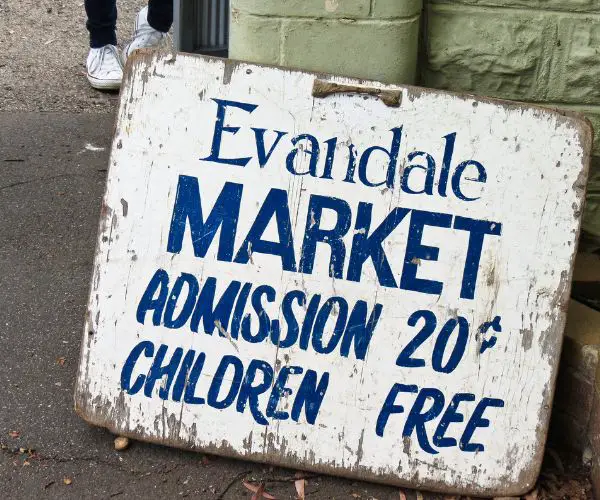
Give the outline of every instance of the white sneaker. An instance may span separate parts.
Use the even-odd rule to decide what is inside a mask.
[[[113,45],[106,45],[100,48],[91,48],[86,60],[87,74],[87,78],[93,88],[104,90],[107,89],[119,89],[123,76],[123,71],[117,47]]]
[[[150,48],[158,48],[168,45],[168,34],[157,30],[151,27],[147,21],[148,7],[146,6],[137,14],[133,37],[131,41],[123,48],[123,63],[125,63],[128,57],[137,49]]]

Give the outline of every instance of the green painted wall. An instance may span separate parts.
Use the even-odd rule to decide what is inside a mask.
[[[419,20],[422,8],[421,0],[231,0],[232,14],[231,18],[230,57],[255,62],[280,65],[394,83],[414,83],[417,75]]]

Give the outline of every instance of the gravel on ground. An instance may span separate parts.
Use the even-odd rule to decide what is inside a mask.
[[[118,104],[118,94],[114,92],[101,92],[90,88],[85,75],[85,60],[89,48],[87,31],[85,25],[86,16],[82,0],[0,0],[0,99],[0,111],[54,111],[108,113],[113,112]],[[124,44],[131,35],[136,13],[143,5],[143,0],[118,0],[119,17],[117,31],[120,46]]]

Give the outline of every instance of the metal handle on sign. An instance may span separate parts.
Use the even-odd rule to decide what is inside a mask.
[[[314,79],[312,95],[317,98],[324,98],[330,95],[338,93],[350,93],[371,95],[379,98],[386,105],[390,107],[400,107],[402,99],[402,90],[389,90],[370,87],[364,87],[353,85],[349,85],[341,84]]]

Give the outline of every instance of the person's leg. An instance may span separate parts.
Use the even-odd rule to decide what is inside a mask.
[[[168,32],[173,22],[173,0],[149,0],[148,5],[148,13],[147,20],[151,27],[162,32]]]
[[[116,47],[116,27],[117,13],[116,0],[85,0],[85,9],[88,17],[86,25],[90,35],[90,49],[86,61],[87,79],[94,88],[101,89],[116,89],[120,87],[123,74],[120,56]]]
[[[86,26],[90,35],[90,48],[100,48],[106,45],[116,45],[117,41],[116,34],[116,29],[117,11],[116,0],[85,0],[85,8],[87,16],[87,21]]]
[[[125,62],[133,52],[138,49],[143,49],[164,47],[168,45],[168,32],[173,21],[173,0],[149,0],[149,4],[138,13],[136,20],[133,38],[123,49],[123,59]]]

